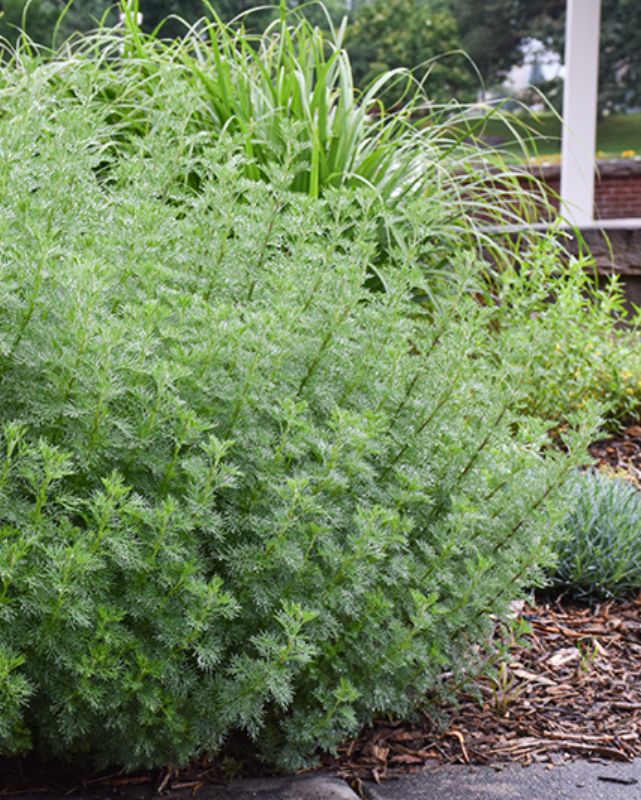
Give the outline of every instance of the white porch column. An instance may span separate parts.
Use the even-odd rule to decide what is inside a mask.
[[[561,212],[579,226],[593,221],[598,80],[601,0],[568,0],[565,51],[565,65],[563,115],[561,187]]]

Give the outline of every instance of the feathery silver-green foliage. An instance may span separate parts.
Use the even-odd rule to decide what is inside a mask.
[[[451,271],[450,254],[465,244],[490,254],[496,263],[519,259],[519,251],[509,235],[488,232],[490,225],[495,228],[535,218],[547,204],[535,178],[507,165],[500,153],[479,144],[475,136],[482,131],[486,117],[502,113],[496,108],[485,115],[453,101],[445,107],[433,105],[420,82],[406,69],[386,71],[362,94],[355,87],[348,55],[342,47],[344,28],[323,31],[295,12],[285,12],[260,35],[248,33],[242,25],[227,26],[216,18],[187,27],[181,40],[163,40],[160,35],[145,35],[137,25],[137,2],[126,3],[124,25],[68,41],[53,57],[22,38],[12,59],[26,73],[43,58],[51,81],[77,96],[106,104],[103,112],[111,123],[105,158],[137,148],[137,141],[172,104],[183,108],[183,130],[196,157],[210,140],[226,133],[238,136],[246,156],[244,174],[253,179],[270,180],[272,165],[289,164],[291,188],[318,197],[331,188],[373,186],[382,206],[396,209],[395,225],[381,233],[386,242],[406,220],[406,205],[419,200],[431,208],[429,247],[416,254],[430,270]],[[378,99],[391,84],[404,87],[403,103],[388,110]],[[196,163],[188,176],[194,186],[202,179]],[[506,124],[518,139],[518,125],[504,114]],[[532,191],[524,187],[529,179]]]
[[[552,581],[552,585],[579,599],[592,600],[621,597],[641,590],[641,495],[638,489],[621,478],[616,478],[593,471],[578,473],[567,485],[573,508],[560,526],[558,532],[558,561]]]
[[[442,282],[430,312],[414,301],[432,282],[421,257],[434,234],[434,202],[405,202],[403,235],[391,240],[380,261],[380,193],[364,184],[327,186],[320,197],[291,190],[301,163],[300,127],[283,128],[283,154],[264,168],[266,181],[252,180],[253,159],[241,130],[213,133],[195,120],[210,107],[183,77],[184,62],[154,57],[117,63],[95,53],[31,62],[25,54],[3,71],[0,128],[0,235],[4,248],[0,285],[0,750],[8,754],[31,746],[67,758],[86,753],[104,763],[174,765],[202,751],[216,751],[233,730],[245,731],[269,760],[297,766],[381,713],[409,714],[446,668],[461,676],[474,667],[474,647],[524,584],[532,585],[547,557],[551,515],[563,512],[557,490],[581,455],[588,433],[568,433],[569,453],[544,449],[547,424],[522,415],[521,365],[505,358],[492,332],[497,309],[477,303],[467,286],[482,268],[460,249],[449,252],[454,279]],[[103,98],[109,80],[141,115],[136,137],[123,137],[124,121]],[[153,88],[144,100],[135,82],[144,62]],[[390,229],[397,211],[383,207]]]

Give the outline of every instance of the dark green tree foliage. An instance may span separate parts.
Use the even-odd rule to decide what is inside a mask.
[[[520,45],[528,36],[538,38],[562,57],[564,48],[566,0],[490,0],[481,3],[476,0],[446,0],[460,24],[462,45],[474,60],[487,83],[492,84],[502,79],[511,66],[521,60]],[[641,5],[635,0],[603,0],[601,34],[599,111],[626,111],[641,104]]]
[[[0,0],[0,35],[10,42],[14,42],[23,28],[35,42],[50,46],[56,25],[65,8],[65,0],[35,0],[28,4],[23,0]],[[82,3],[75,3],[67,12],[60,26],[60,39],[66,38],[75,31],[85,31],[96,27],[97,22],[111,5],[103,0],[88,0]],[[111,19],[116,20],[114,13]]]
[[[633,0],[605,0],[603,11],[600,75],[600,108],[615,111],[624,111],[641,106],[641,6]]]
[[[118,17],[116,7],[117,3],[109,0],[76,0],[65,12],[66,0],[33,0],[29,4],[24,0],[0,0],[0,36],[14,43],[22,27],[35,42],[49,46],[58,21],[63,14],[59,27],[58,43],[75,33],[93,30],[104,16],[109,24],[116,24]],[[278,3],[270,10],[252,11],[258,4],[250,0],[216,0],[206,3],[201,0],[139,0],[138,4],[143,17],[143,29],[149,33],[160,26],[160,35],[166,37],[183,36],[187,26],[192,25],[208,13],[210,5],[222,20],[229,21],[242,15],[245,27],[256,32],[262,31],[266,25],[276,17]],[[312,4],[303,9],[304,15],[315,24],[327,27],[329,18],[337,24],[346,13],[346,7],[338,0],[331,0],[325,4],[326,13],[319,4]],[[288,7],[296,7],[299,3],[294,2]]]
[[[446,4],[458,22],[462,48],[466,51],[477,67],[484,81],[489,85],[501,80],[513,65],[521,59],[519,45],[529,32],[528,24],[532,18],[521,0],[486,0],[482,3],[475,0],[446,0]],[[540,0],[535,0],[530,5],[534,7],[539,5]]]
[[[65,12],[66,0],[35,0],[27,4],[26,0],[0,0],[3,15],[0,19],[0,33],[11,42],[15,41],[19,29],[24,27],[27,33],[35,42],[49,46],[57,23],[60,18],[58,43],[75,33],[80,33],[95,29],[104,17],[108,24],[116,24],[118,20],[117,4],[108,0],[76,0]],[[162,35],[181,35],[185,30],[185,24],[172,17],[178,17],[188,24],[193,24],[204,15],[206,8],[202,0],[140,0],[139,5],[143,18],[143,29],[150,31],[166,20],[162,27]],[[218,12],[224,16],[236,9],[223,4]]]
[[[427,76],[426,87],[427,95],[440,103],[455,98],[461,100],[474,95],[469,92],[478,86],[478,80],[471,65],[460,52],[461,45],[457,21],[453,15],[442,3],[429,0],[375,0],[359,5],[352,25],[349,30],[346,45],[353,65],[355,80],[358,85],[364,86],[386,70],[401,68],[414,69],[418,81]]]
[[[202,0],[140,0],[139,4],[140,10],[143,15],[143,28],[148,31],[152,31],[162,23],[161,36],[181,36],[185,31],[185,24],[193,24],[203,17],[206,12],[206,7]],[[222,8],[218,11],[224,16],[227,8]]]
[[[137,137],[113,147],[116,133],[101,95],[101,73],[87,57],[70,70],[51,70],[49,65],[5,69],[0,127],[0,233],[3,243],[0,301],[0,748],[6,755],[30,746],[67,758],[86,753],[103,763],[173,765],[203,751],[215,751],[233,730],[244,730],[268,758],[292,767],[380,714],[408,715],[446,667],[461,676],[474,666],[474,649],[523,584],[536,581],[558,487],[577,458],[555,450],[541,456],[547,424],[518,414],[520,365],[506,364],[490,332],[494,310],[477,304],[464,285],[470,270],[461,254],[451,253],[462,279],[444,284],[442,300],[429,314],[410,300],[426,283],[416,246],[430,237],[431,210],[424,200],[409,207],[386,264],[372,263],[379,252],[379,198],[374,192],[328,191],[322,200],[291,192],[286,158],[265,183],[247,180],[242,146],[187,125],[202,97],[192,84],[168,80],[153,94],[157,103]],[[366,288],[375,270],[385,291]]]

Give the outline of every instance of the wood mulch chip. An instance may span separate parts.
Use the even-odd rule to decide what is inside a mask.
[[[508,659],[494,678],[484,678],[476,685],[482,697],[463,696],[457,708],[450,709],[449,727],[440,731],[428,716],[415,723],[383,720],[342,746],[337,759],[325,759],[325,766],[332,767],[352,781],[366,778],[380,780],[402,771],[438,763],[491,764],[545,762],[552,765],[583,756],[624,762],[641,755],[641,596],[633,601],[604,604],[593,609],[545,605],[524,607],[521,613],[532,629],[524,638],[528,646],[512,646]]]
[[[635,424],[628,427],[620,434],[615,437],[605,439],[595,442],[589,447],[589,451],[599,469],[626,479],[641,489],[641,424]]]

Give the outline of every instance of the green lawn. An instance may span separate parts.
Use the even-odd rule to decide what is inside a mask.
[[[636,154],[641,155],[641,113],[624,115],[614,115],[606,117],[599,122],[597,136],[597,147],[599,158],[630,157]],[[533,156],[545,157],[550,156],[552,161],[559,154],[561,147],[561,120],[549,113],[544,114],[519,114],[517,118],[524,126],[518,133],[525,138],[532,137],[532,142],[528,149],[532,151]],[[514,134],[506,123],[497,117],[488,121],[483,129],[483,135],[492,139],[499,138],[503,140],[506,148],[516,153],[522,154],[522,146],[517,142]]]

